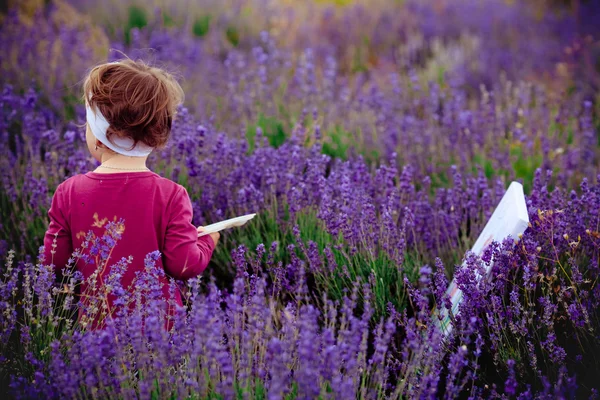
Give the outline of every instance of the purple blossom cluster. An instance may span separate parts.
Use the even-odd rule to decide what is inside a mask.
[[[395,160],[381,160],[377,167],[358,156],[345,161],[322,154],[322,142],[306,145],[310,130],[299,124],[288,141],[274,149],[259,134],[250,153],[247,141],[221,135],[209,124],[201,125],[183,108],[170,146],[151,161],[171,166],[162,172],[186,184],[194,200],[196,224],[254,210],[273,218],[275,233],[266,217],[254,231],[224,239],[224,252],[212,270],[232,269],[236,276],[230,284],[191,287],[190,312],[176,312],[170,335],[183,335],[176,349],[163,329],[164,322],[125,315],[101,332],[86,330],[79,309],[92,321],[94,313],[102,312],[102,302],[78,303],[74,296],[82,278],[70,272],[59,286],[42,259],[36,266],[26,260],[14,267],[14,252],[8,255],[2,288],[3,352],[13,394],[30,397],[44,392],[74,398],[83,384],[91,392],[113,390],[127,398],[156,389],[162,394],[177,390],[205,393],[266,392],[270,390],[313,398],[307,382],[320,382],[317,395],[345,390],[367,397],[471,395],[475,398],[519,394],[529,397],[569,396],[595,384],[588,372],[597,370],[595,358],[584,356],[598,351],[598,277],[600,186],[585,177],[578,188],[564,187],[552,170],[537,169],[527,200],[532,225],[515,248],[512,242],[495,244],[480,258],[469,255],[454,275],[465,296],[451,339],[443,338],[430,317],[431,306],[448,307],[446,275],[477,236],[505,189],[501,178],[487,179],[482,169],[474,175],[455,167],[447,171],[452,180],[447,186],[433,183],[409,164],[399,169]],[[20,98],[6,86],[3,99],[15,112],[4,109],[5,149],[15,170],[4,169],[3,196],[14,196],[13,211],[2,221],[8,243],[23,254],[36,220],[42,221],[52,186],[65,176],[91,167],[77,126],[63,126],[36,102],[34,91]],[[213,366],[184,378],[190,348],[199,326],[223,325],[221,333],[230,331],[228,322],[256,320],[255,331],[273,332],[262,339],[262,353],[250,344],[255,336],[244,332],[246,351],[234,367],[212,358],[193,364]],[[364,310],[360,344],[350,353],[373,367],[346,372],[347,355],[335,364],[328,355],[352,337],[334,330],[341,322],[335,319],[352,292],[356,298],[346,310]],[[126,259],[114,266],[108,285],[123,306],[141,304],[140,298],[152,298],[152,274],[142,277],[142,294],[126,299],[128,291],[119,287],[120,271],[128,265]],[[285,341],[285,319],[276,310],[294,310],[293,327],[303,318],[313,322],[310,330],[294,333],[296,341]],[[147,325],[158,331],[135,339],[139,353],[125,353],[112,342],[131,330],[145,335]],[[100,257],[119,241],[111,232],[89,240],[88,248]],[[328,371],[307,378],[295,372],[301,357],[325,357],[304,362],[330,366]],[[260,281],[262,285],[251,312],[229,298],[244,298],[243,288],[251,288]],[[111,362],[109,377],[94,376],[98,372],[74,363],[70,373],[68,360],[88,358],[91,366]],[[222,357],[241,357],[215,333],[216,350]],[[489,281],[477,282],[474,274],[494,257],[495,263]],[[213,314],[195,322],[195,307],[203,307],[215,295]],[[36,126],[47,132],[50,123],[63,135],[35,133]],[[10,131],[20,124],[28,129],[12,140]],[[46,203],[30,203],[35,186]],[[160,378],[158,372],[167,369],[176,375]],[[338,339],[314,347],[329,335]],[[159,336],[164,344],[162,351],[153,345]],[[152,363],[173,353],[179,358]],[[87,353],[104,347],[110,353]],[[151,271],[155,254],[146,259]],[[29,226],[15,217],[29,217]],[[123,345],[129,352],[134,345],[126,341]],[[144,361],[146,370],[134,375]],[[78,382],[70,390],[64,382]],[[19,167],[30,172],[19,176]],[[55,160],[47,169],[45,159]],[[48,358],[51,351],[62,358]]]
[[[186,2],[176,1],[164,8],[144,9],[131,0],[114,4],[75,0],[68,2],[53,2],[40,9],[11,10],[0,27],[1,53],[12,55],[3,64],[6,79],[22,88],[30,87],[32,81],[48,94],[48,100],[57,108],[64,103],[66,115],[72,116],[79,89],[70,83],[78,80],[93,63],[120,57],[118,50],[168,66],[184,78],[189,101],[197,114],[207,119],[214,115],[220,123],[252,121],[257,115],[278,111],[284,116],[296,115],[304,108],[318,107],[331,127],[343,122],[351,105],[354,112],[359,111],[373,86],[393,88],[396,80],[418,79],[420,86],[436,83],[465,88],[469,94],[477,93],[483,83],[489,88],[500,86],[502,77],[514,82],[525,80],[552,85],[560,81],[557,89],[565,93],[575,88],[579,95],[592,93],[599,88],[599,78],[595,65],[600,44],[591,23],[599,8],[590,1],[574,9],[544,9],[531,5],[500,0],[442,2],[435,0],[410,1],[403,4],[381,1],[378,7],[369,7],[359,0],[345,7],[319,6],[306,2],[304,7],[261,1],[232,1],[228,9],[213,0],[203,0],[190,7]],[[194,34],[194,23],[206,21],[206,35]],[[144,21],[137,24],[131,19],[138,15]],[[330,118],[328,108],[339,109]],[[232,44],[232,30],[237,38]]]
[[[82,280],[65,270],[67,299],[61,296],[60,284],[52,288],[55,278],[53,270],[39,262],[36,266],[23,262],[16,268],[12,266],[14,254],[8,256],[2,289],[4,314],[22,312],[25,316],[25,326],[6,320],[2,346],[10,345],[10,334],[19,332],[24,360],[32,369],[31,376],[16,374],[11,376],[10,387],[17,397],[86,397],[92,394],[102,397],[178,397],[219,395],[228,398],[241,393],[279,398],[292,394],[302,398],[313,398],[321,394],[335,398],[350,396],[359,391],[374,397],[390,389],[392,336],[397,328],[390,316],[386,324],[379,323],[375,353],[368,352],[369,322],[373,312],[367,305],[358,311],[358,286],[339,303],[324,298],[322,311],[304,295],[286,305],[266,295],[267,283],[263,278],[248,275],[237,278],[231,293],[224,293],[211,283],[206,294],[199,294],[199,279],[189,281],[188,309],[179,308],[172,314],[161,313],[161,288],[155,276],[164,272],[155,268],[154,262],[160,254],[149,254],[146,259],[146,271],[138,276],[137,291],[125,291],[118,286],[124,263],[119,262],[111,267],[109,282],[97,291],[89,288],[79,297],[98,296],[119,293],[124,306],[106,321],[106,326],[100,330],[86,330],[80,321],[73,327],[70,316],[59,311],[69,308],[75,285]],[[28,294],[31,279],[41,283],[34,285],[36,294],[48,293],[49,303]],[[36,341],[43,349],[35,348],[32,333],[27,324],[31,324],[34,333],[46,335]],[[26,301],[17,303],[10,289],[14,292],[24,290]],[[20,368],[15,359],[2,360],[10,368]],[[163,328],[168,318],[172,328],[169,332]],[[26,278],[17,283],[20,273]],[[59,327],[54,331],[48,330],[49,326]],[[172,282],[172,291],[178,289]]]
[[[149,11],[128,2],[113,3],[109,9],[91,1],[51,2],[44,7],[11,9],[0,21],[0,147],[0,386],[18,398],[431,398],[597,398],[600,345],[600,147],[598,98],[589,91],[600,87],[594,60],[598,53],[595,2],[582,3],[572,12],[562,8],[538,9],[536,4],[490,0],[379,2],[377,7],[358,1],[342,7],[307,2],[302,7],[276,2],[219,2],[203,0],[204,8],[184,10],[179,2]],[[149,253],[133,287],[122,287],[121,278],[132,258],[107,265],[106,256],[119,242],[119,227],[134,220],[108,224],[104,235],[87,234],[83,249],[75,250],[69,264],[81,259],[111,273],[103,282],[94,274],[87,280],[68,267],[58,274],[38,255],[52,192],[65,178],[95,168],[84,141],[84,114],[76,84],[93,62],[121,57],[108,47],[175,69],[184,83],[188,100],[175,119],[170,145],[149,157],[149,168],[185,186],[192,199],[195,224],[202,225],[246,213],[259,213],[249,225],[224,234],[205,276],[186,283],[170,281],[170,289],[186,292],[186,307],[163,303],[157,283],[166,273],[154,267],[160,252]],[[512,179],[523,181],[531,224],[521,239],[491,244],[480,257],[468,252]],[[464,295],[450,337],[439,332],[435,310],[452,309],[446,290],[452,276]],[[494,265],[485,280],[477,279],[492,261]],[[108,309],[109,295],[117,309]]]
[[[600,349],[597,332],[600,325],[598,277],[599,233],[584,228],[599,220],[600,186],[583,184],[581,195],[567,195],[556,190],[549,193],[541,175],[535,191],[569,203],[564,209],[545,209],[548,199],[530,199],[532,225],[517,245],[511,240],[492,244],[480,258],[469,253],[454,277],[466,297],[452,322],[455,327],[450,337],[444,337],[432,319],[431,306],[449,307],[443,266],[438,258],[435,273],[428,267],[421,268],[419,280],[414,284],[404,277],[411,307],[401,312],[390,306],[386,317],[374,318],[372,286],[358,278],[339,301],[313,289],[308,278],[312,273],[305,258],[288,302],[279,290],[251,256],[237,250],[234,265],[238,273],[231,290],[220,290],[213,281],[206,285],[196,278],[188,283],[187,307],[176,307],[175,312],[165,313],[158,276],[165,272],[155,268],[156,252],[145,257],[146,270],[136,279],[135,290],[122,288],[119,280],[128,260],[112,265],[105,285],[76,294],[83,278],[65,268],[60,283],[41,258],[36,265],[21,262],[14,266],[14,251],[7,256],[2,283],[3,362],[9,374],[10,390],[18,397],[141,397],[234,396],[347,398],[457,397],[467,394],[473,398],[516,396],[523,398],[556,398],[595,393],[596,354]],[[121,308],[106,318],[104,328],[89,330],[74,313],[91,294],[101,299],[110,293],[119,297]],[[258,246],[256,254],[274,260],[277,246]],[[489,280],[474,279],[493,258],[495,262]],[[91,238],[90,248],[104,241],[103,236],[112,236],[109,225],[106,235]],[[569,233],[555,234],[555,230],[579,235],[576,241],[570,241]],[[88,312],[103,313],[100,306]],[[170,290],[180,290],[174,280]],[[294,260],[284,268],[294,269]],[[264,267],[273,268],[272,261]]]

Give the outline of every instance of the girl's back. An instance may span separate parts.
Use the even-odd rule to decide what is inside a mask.
[[[120,62],[101,65],[91,71],[84,85],[87,114],[86,139],[91,155],[102,163],[95,171],[72,177],[58,186],[49,211],[50,223],[44,241],[46,262],[60,269],[71,263],[88,280],[98,271],[95,282],[104,285],[112,267],[122,259],[131,257],[121,279],[122,285],[127,291],[138,273],[144,270],[146,255],[160,253],[155,265],[167,274],[160,277],[164,298],[182,305],[181,293],[169,294],[168,277],[184,280],[200,275],[207,266],[219,236],[215,234],[198,237],[198,230],[192,223],[192,205],[185,188],[150,171],[146,166],[146,159],[152,150],[164,146],[169,136],[176,106],[182,101],[181,89],[171,76],[161,70],[130,60]],[[82,293],[89,292],[89,282],[83,282],[81,289]],[[116,299],[112,294],[108,300],[109,310]]]

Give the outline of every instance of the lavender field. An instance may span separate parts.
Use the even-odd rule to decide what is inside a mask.
[[[10,398],[237,399],[489,399],[599,399],[600,384],[600,3],[581,0],[194,0],[29,0],[10,2],[0,13],[0,393]],[[225,231],[204,276],[185,282],[171,280],[171,290],[185,290],[187,306],[172,316],[162,315],[157,251],[142,260],[109,258],[121,235],[118,225],[110,222],[86,237],[84,248],[75,250],[70,265],[92,253],[98,264],[110,268],[110,278],[103,286],[92,280],[81,294],[82,274],[66,267],[58,276],[41,251],[53,192],[67,177],[93,170],[97,165],[86,148],[82,78],[97,63],[121,59],[126,55],[174,72],[186,93],[167,147],[149,156],[150,169],[185,186],[192,200],[195,225],[205,225],[252,212],[258,216],[244,227]],[[522,237],[491,244],[480,257],[469,251],[512,180],[523,183],[530,223]],[[434,310],[451,309],[446,289],[453,278],[465,295],[447,337],[439,330]],[[89,313],[100,313],[109,294],[125,307],[100,330],[77,318],[84,295]],[[132,293],[120,280],[129,264],[145,264]],[[489,275],[482,272],[494,261]]]

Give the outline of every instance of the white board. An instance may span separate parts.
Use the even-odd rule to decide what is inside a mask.
[[[500,243],[506,238],[510,236],[516,240],[524,233],[529,224],[529,219],[522,185],[517,182],[512,182],[475,243],[470,251],[480,256],[493,240]],[[452,304],[452,313],[457,316],[463,295],[453,279],[446,292],[450,297]],[[434,312],[434,317],[443,333],[447,336],[452,330],[452,326],[448,310],[445,308],[441,311],[442,319],[440,320],[437,312]],[[488,275],[493,265],[493,259],[489,266],[485,268]]]

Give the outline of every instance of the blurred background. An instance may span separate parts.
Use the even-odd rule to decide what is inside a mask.
[[[1,3],[1,80],[22,89],[33,87],[44,94],[55,110],[70,118],[74,117],[80,82],[87,69],[98,63],[122,57],[121,51],[133,58],[141,58],[166,66],[181,76],[188,95],[187,104],[201,117],[221,117],[229,111],[222,101],[232,84],[243,93],[240,81],[251,83],[251,75],[262,74],[263,84],[274,80],[264,93],[250,90],[263,107],[268,107],[286,83],[299,74],[316,81],[306,85],[317,85],[331,73],[336,73],[335,80],[357,79],[349,84],[351,90],[371,80],[385,79],[392,73],[409,76],[425,83],[432,81],[465,87],[472,93],[478,93],[481,83],[490,89],[504,79],[515,81],[526,80],[550,86],[559,92],[593,96],[600,86],[599,2],[579,0],[355,0],[169,0],[123,0],[15,0]],[[288,110],[294,115],[305,106],[322,107],[327,100],[306,97],[301,105]]]
[[[594,180],[599,171],[600,149],[598,93],[600,78],[600,2],[580,0],[355,0],[170,0],[21,0],[2,3],[0,17],[0,84],[3,90],[2,105],[3,151],[11,156],[2,161],[2,178],[7,222],[0,229],[22,248],[34,252],[45,225],[45,214],[55,186],[67,177],[95,168],[83,142],[84,107],[81,98],[81,80],[94,65],[124,57],[139,58],[177,74],[186,94],[185,106],[175,127],[170,147],[150,158],[151,167],[185,185],[195,203],[195,223],[200,224],[256,209],[252,195],[270,202],[256,171],[245,188],[216,189],[211,193],[201,175],[210,174],[226,182],[237,180],[220,170],[218,150],[231,145],[232,162],[246,159],[263,140],[274,149],[296,137],[289,145],[302,144],[307,154],[313,150],[331,157],[326,172],[336,161],[360,158],[369,166],[391,165],[406,172],[418,187],[431,185],[432,190],[451,187],[455,171],[506,186],[510,180],[520,180],[529,194],[537,168],[553,174],[552,185],[575,189],[583,178]],[[281,182],[282,194],[298,183]],[[484,211],[475,227],[484,223],[490,210]],[[202,149],[216,148],[211,156]],[[468,248],[470,237],[461,246]]]

